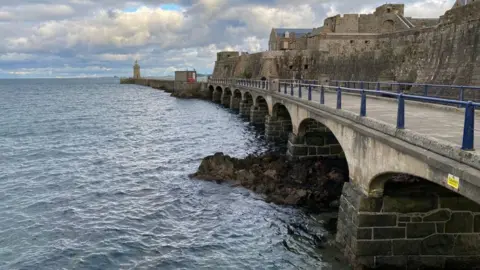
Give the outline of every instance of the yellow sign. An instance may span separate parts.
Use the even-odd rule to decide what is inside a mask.
[[[457,190],[459,189],[460,180],[459,177],[457,177],[453,175],[449,174],[448,176],[447,183],[449,186]]]

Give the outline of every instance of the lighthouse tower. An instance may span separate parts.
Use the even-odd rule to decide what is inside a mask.
[[[138,65],[138,61],[136,60],[134,65],[133,68],[133,78],[136,79],[140,79],[141,75],[140,77],[140,66]]]

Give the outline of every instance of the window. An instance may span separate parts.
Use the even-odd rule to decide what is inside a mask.
[[[350,43],[353,44],[354,42],[354,40],[350,40]]]
[[[391,9],[389,8],[387,8],[387,13],[391,13]]]
[[[304,69],[307,70],[309,66],[308,65],[304,65]]]
[[[293,65],[290,65],[289,68],[291,71],[293,69]]]

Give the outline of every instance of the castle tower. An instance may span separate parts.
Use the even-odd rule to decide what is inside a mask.
[[[138,61],[136,60],[134,65],[133,68],[133,78],[136,79],[140,79],[141,75],[140,77],[140,66],[138,65]]]

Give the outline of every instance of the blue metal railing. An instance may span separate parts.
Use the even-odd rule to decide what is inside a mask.
[[[400,92],[424,96],[427,97],[435,97],[449,99],[457,98],[460,101],[472,100],[472,101],[480,102],[480,86],[445,85],[437,84],[411,83],[387,82],[357,81],[345,81],[335,80],[330,82],[331,85],[337,86],[341,86],[349,88],[358,88],[381,91],[388,91],[400,93]]]
[[[360,95],[360,117],[367,117],[367,96],[383,96],[397,99],[397,118],[396,129],[405,129],[405,100],[455,106],[465,108],[462,143],[462,149],[468,151],[474,151],[475,115],[476,107],[480,108],[480,102],[465,101],[465,89],[477,91],[480,87],[466,86],[455,86],[424,84],[386,83],[375,82],[376,86],[375,89],[369,89],[367,85],[374,82],[359,82],[333,81],[334,86],[316,84],[316,81],[307,82],[298,80],[279,80],[277,88],[272,90],[281,94],[295,97],[295,90],[298,89],[298,98],[303,98],[303,91],[308,91],[307,99],[311,102],[313,98],[312,91],[320,91],[320,104],[325,104],[325,91],[336,91],[336,109],[342,109],[342,93],[345,92],[355,93]],[[399,85],[411,85],[421,86],[427,89],[436,87],[440,87],[454,89],[463,89],[458,99],[452,99],[440,97],[430,96],[426,93],[423,95],[417,95],[405,93],[405,89],[398,87]],[[256,88],[262,90],[269,90],[269,81],[238,79],[213,79],[208,82]],[[387,84],[391,86],[398,86],[397,91],[392,91],[391,89],[383,90],[381,84]],[[348,86],[341,86],[342,83]]]

